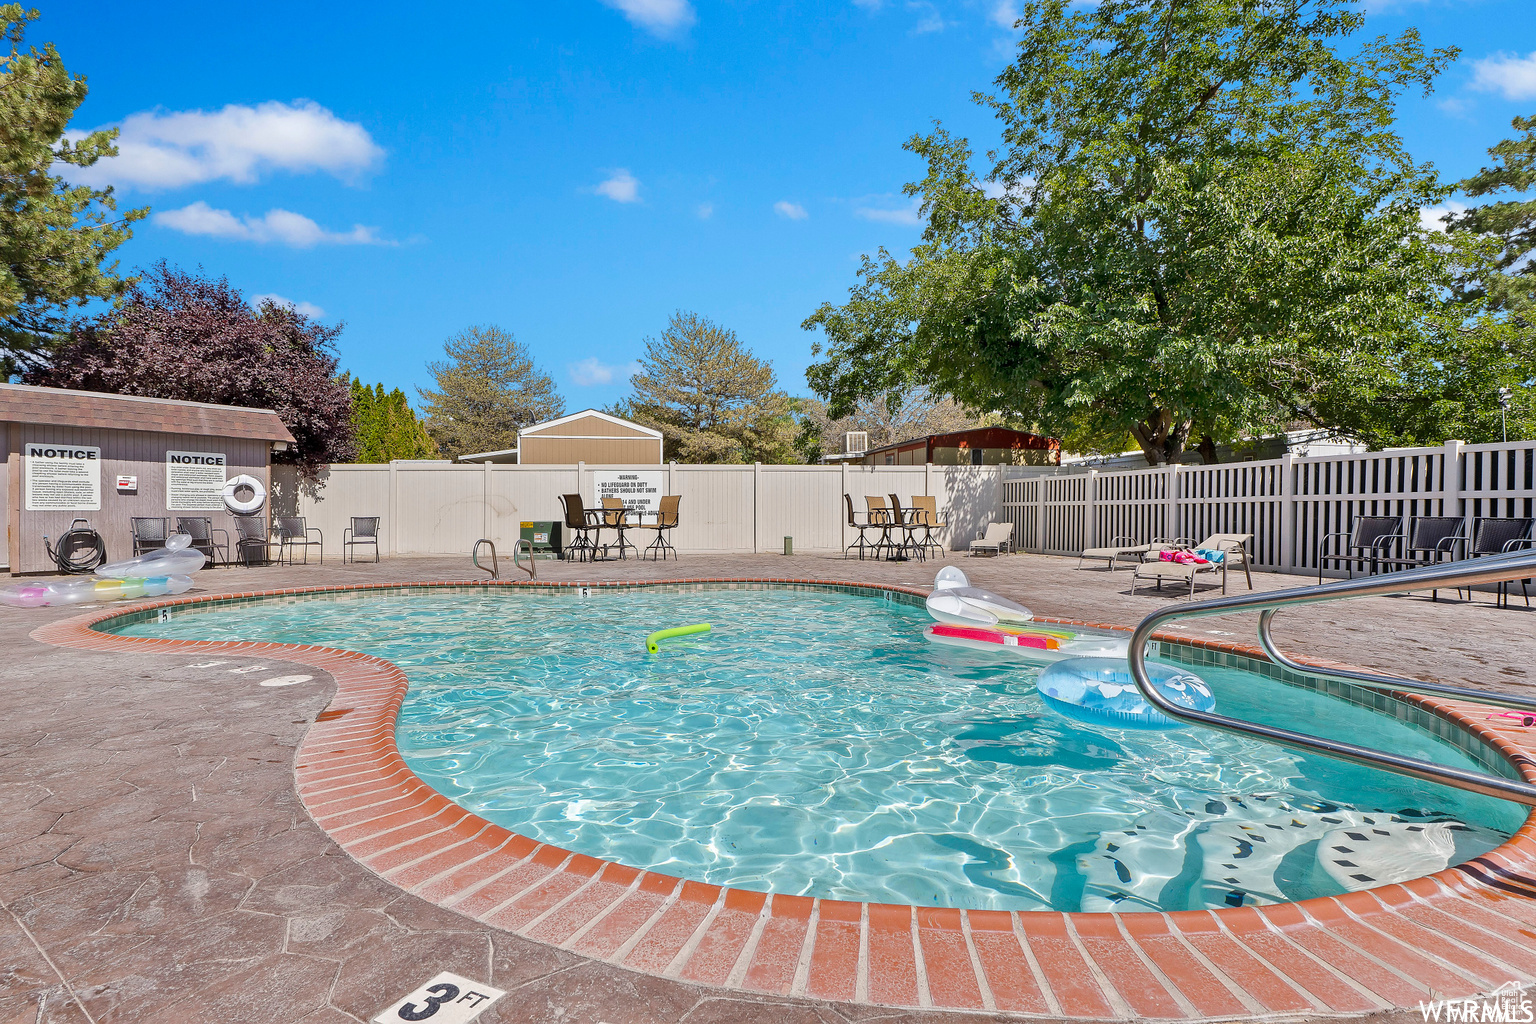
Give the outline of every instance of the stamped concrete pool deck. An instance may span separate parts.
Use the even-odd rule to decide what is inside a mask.
[[[860,1021],[973,1021],[1007,1019],[1008,1014],[923,1010],[766,996],[638,973],[484,924],[408,894],[349,856],[311,817],[295,788],[295,753],[336,692],[327,671],[267,656],[64,649],[31,639],[31,631],[82,612],[77,608],[0,611],[0,706],[6,726],[0,742],[0,1021],[362,1021],[444,969],[511,992],[480,1021],[595,1022]],[[1522,690],[1536,671],[1536,611],[1496,608],[1482,593],[1474,603],[1422,598],[1375,598],[1296,610],[1280,618],[1277,634],[1293,653],[1374,667],[1405,676]],[[1021,555],[990,559],[948,559],[984,585],[1050,616],[1130,625],[1176,598],[1171,592],[1128,595],[1129,574],[1075,569],[1075,560]],[[539,563],[540,579],[572,581],[784,577],[927,586],[936,563],[887,564],[818,556],[685,556],[678,562]],[[484,579],[463,558],[399,559],[376,564],[219,569],[198,574],[199,593],[228,593],[383,582]],[[1479,921],[1476,940],[1532,974],[1520,951],[1536,947],[1535,914],[1523,912]],[[1183,631],[1193,639],[1252,644],[1254,618],[1194,620]],[[1287,1017],[1369,1015],[1418,1020],[1419,1014],[1363,999],[1347,1011],[1301,1000]],[[1255,574],[1259,590],[1308,583],[1304,578]],[[1213,1016],[1180,1007],[1151,1016]],[[1230,1016],[1254,1016],[1239,1002]]]

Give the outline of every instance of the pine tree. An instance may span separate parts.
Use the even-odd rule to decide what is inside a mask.
[[[507,331],[495,326],[475,326],[445,341],[446,359],[427,364],[437,389],[417,389],[426,406],[426,429],[445,457],[454,458],[470,453],[505,450],[516,446],[518,429],[561,415],[565,408],[552,377],[537,367],[527,349]]]
[[[1536,250],[1536,198],[1509,199],[1474,207],[1448,220],[1450,231],[1469,231],[1497,239],[1502,244],[1491,268],[1481,270],[1459,283],[1458,294],[1464,299],[1483,302],[1488,309],[1528,312],[1536,305],[1536,266],[1530,258]],[[1458,184],[1466,195],[1475,198],[1502,192],[1520,195],[1536,187],[1536,117],[1514,117],[1511,127],[1524,133],[1522,137],[1503,140],[1488,150],[1497,162]]]
[[[647,339],[640,372],[630,380],[635,394],[617,409],[618,414],[663,432],[665,458],[696,463],[796,462],[795,440],[797,428],[789,397],[779,389],[770,363],[756,359],[732,331],[692,312],[675,312],[659,339]]]
[[[416,459],[435,458],[439,449],[399,388],[386,393],[381,383],[371,388],[355,378],[350,383],[353,422],[357,440],[357,453],[354,461],[358,463],[387,463],[396,459]]]
[[[0,4],[0,36],[11,44],[8,56],[0,50],[0,378],[40,367],[68,333],[66,309],[122,295],[128,284],[116,276],[116,264],[105,264],[108,255],[131,236],[130,224],[148,214],[148,207],[117,214],[112,189],[98,190],[72,184],[50,172],[55,164],[87,168],[103,157],[116,156],[115,130],[94,132],[70,141],[64,131],[88,92],[85,79],[70,75],[53,45],[21,50],[26,25],[38,15],[15,4]]]

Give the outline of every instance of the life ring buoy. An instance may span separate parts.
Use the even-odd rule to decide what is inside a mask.
[[[236,515],[252,515],[258,512],[264,507],[267,495],[264,485],[254,477],[242,474],[229,479],[222,490],[222,498],[227,510]],[[242,500],[235,495],[242,487],[250,489],[252,493],[250,498]]]

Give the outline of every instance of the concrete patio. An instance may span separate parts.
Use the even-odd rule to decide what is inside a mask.
[[[29,639],[32,629],[81,612],[81,608],[0,611],[4,731],[0,753],[0,1021],[363,1021],[444,969],[511,992],[478,1020],[595,1024],[757,1021],[981,1021],[1007,1015],[917,1011],[746,994],[635,973],[473,921],[406,894],[349,857],[310,818],[294,789],[294,752],[335,691],[327,673],[276,659],[66,650]],[[1506,610],[1481,593],[1474,602],[1384,597],[1302,609],[1280,618],[1279,638],[1291,651],[1414,677],[1518,690],[1532,683],[1536,615],[1518,599]],[[1049,616],[1130,625],[1180,595],[1128,592],[1130,573],[1075,569],[1076,560],[1016,554],[993,559],[950,559],[983,585]],[[538,563],[541,581],[786,577],[927,586],[938,564],[864,562],[824,556],[685,556],[677,562]],[[386,562],[211,570],[198,575],[199,592],[216,593],[377,582],[485,579],[464,558],[398,558]],[[1182,630],[1193,638],[1253,644],[1254,617],[1193,620]],[[1254,574],[1256,590],[1305,585],[1304,577]],[[1367,1008],[1354,1013],[1419,1020],[1418,1013]],[[313,677],[298,684],[264,687],[261,682],[296,673]],[[504,559],[502,576],[521,578]],[[1240,574],[1228,586],[1246,592]]]

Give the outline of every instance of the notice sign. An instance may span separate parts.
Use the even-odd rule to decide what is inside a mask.
[[[99,447],[70,445],[28,443],[24,445],[26,506],[28,511],[99,511],[101,507],[101,463]]]
[[[166,455],[166,509],[173,511],[221,511],[225,508],[222,496],[226,471],[226,456],[222,453],[168,451]]]
[[[654,512],[658,511],[664,486],[664,472],[655,472],[594,471],[595,491],[599,505],[603,498],[620,498],[627,508]]]

